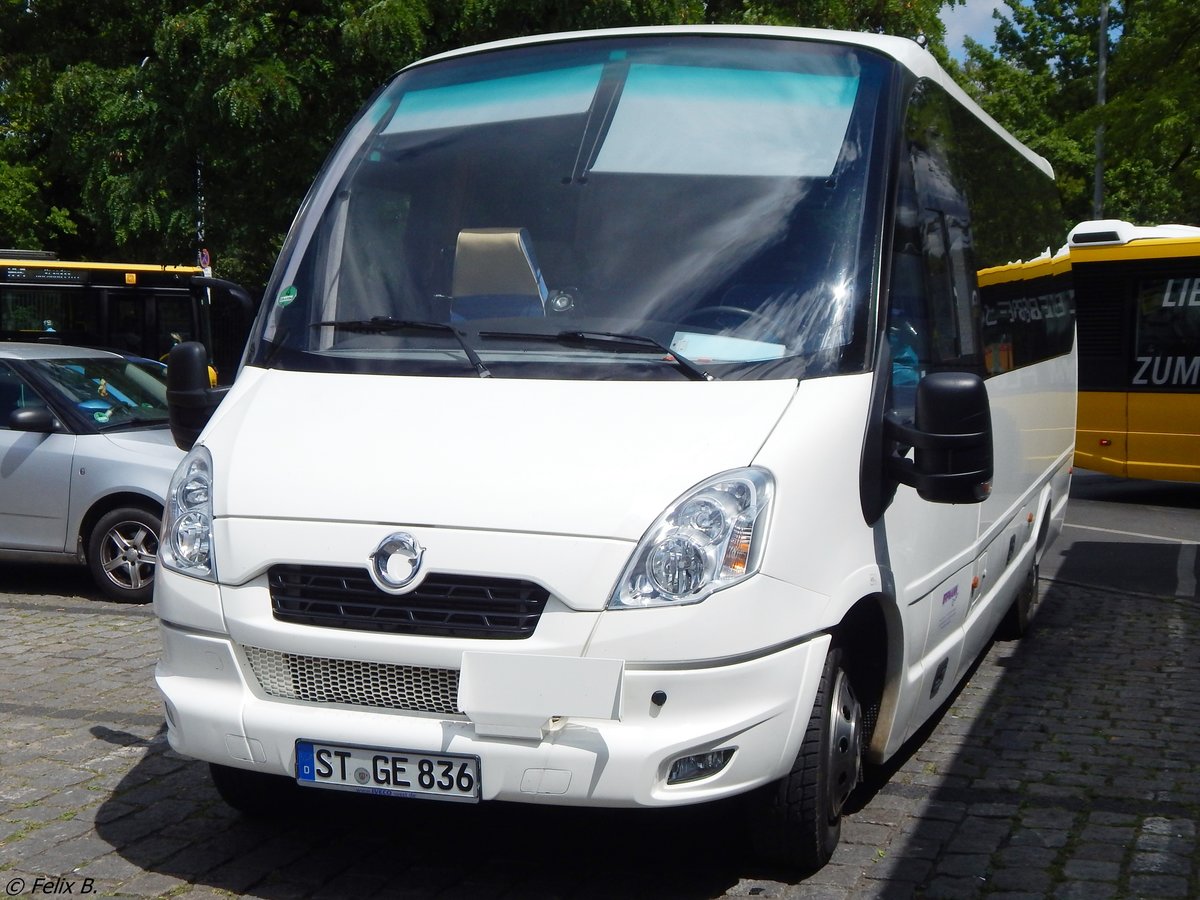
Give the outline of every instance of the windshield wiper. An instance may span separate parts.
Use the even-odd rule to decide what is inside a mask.
[[[365,334],[380,334],[398,331],[430,331],[449,334],[457,341],[473,367],[481,378],[491,377],[491,373],[473,348],[469,344],[464,333],[449,323],[399,319],[386,316],[376,316],[366,320],[337,320],[315,322],[311,327],[328,327]]]
[[[481,338],[525,338],[552,341],[563,345],[615,350],[659,350],[691,379],[701,381],[716,381],[715,377],[693,361],[683,356],[658,340],[644,335],[593,331],[561,331],[556,333],[480,332]]]
[[[119,419],[111,418],[103,422],[97,422],[98,430],[105,431],[117,428],[152,426],[167,425],[169,420],[164,409],[162,415],[153,417],[149,416],[130,415]]]

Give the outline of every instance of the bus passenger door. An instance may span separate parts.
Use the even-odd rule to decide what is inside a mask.
[[[981,504],[944,504],[923,500],[914,488],[900,485],[883,518],[884,551],[894,579],[898,610],[904,621],[906,638],[904,683],[896,723],[907,738],[949,695],[959,676],[974,574]],[[916,204],[915,197],[898,211],[889,290],[888,337],[892,365],[888,412],[904,420],[913,419],[916,384],[931,371],[974,370],[980,351],[974,272],[969,266],[969,235],[963,213],[929,200]]]

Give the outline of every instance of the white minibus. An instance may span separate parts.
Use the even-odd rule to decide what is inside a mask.
[[[1019,634],[1036,597],[1039,558],[1062,527],[1076,418],[1073,309],[1067,265],[1047,252],[1064,239],[1051,167],[988,119],[914,41],[884,36],[782,28],[698,27],[617,30],[535,37],[458,50],[408,66],[365,105],[320,172],[287,237],[232,387],[209,388],[198,346],[181,344],[168,362],[174,435],[188,451],[167,498],[155,599],[164,649],[157,670],[172,748],[208,763],[222,797],[251,815],[314,796],[303,787],[464,804],[495,800],[598,807],[666,807],[742,796],[750,830],[765,857],[808,870],[828,861],[863,764],[887,761],[947,700],[1000,626]]]

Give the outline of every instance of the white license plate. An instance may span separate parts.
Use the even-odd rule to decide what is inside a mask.
[[[296,778],[300,785],[400,797],[416,797],[474,803],[480,800],[480,764],[477,756],[360,747],[299,740],[296,744]]]

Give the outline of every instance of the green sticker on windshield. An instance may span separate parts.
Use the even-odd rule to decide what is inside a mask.
[[[293,285],[282,290],[279,294],[277,300],[278,305],[285,307],[289,305],[296,299],[298,292],[296,287]]]

